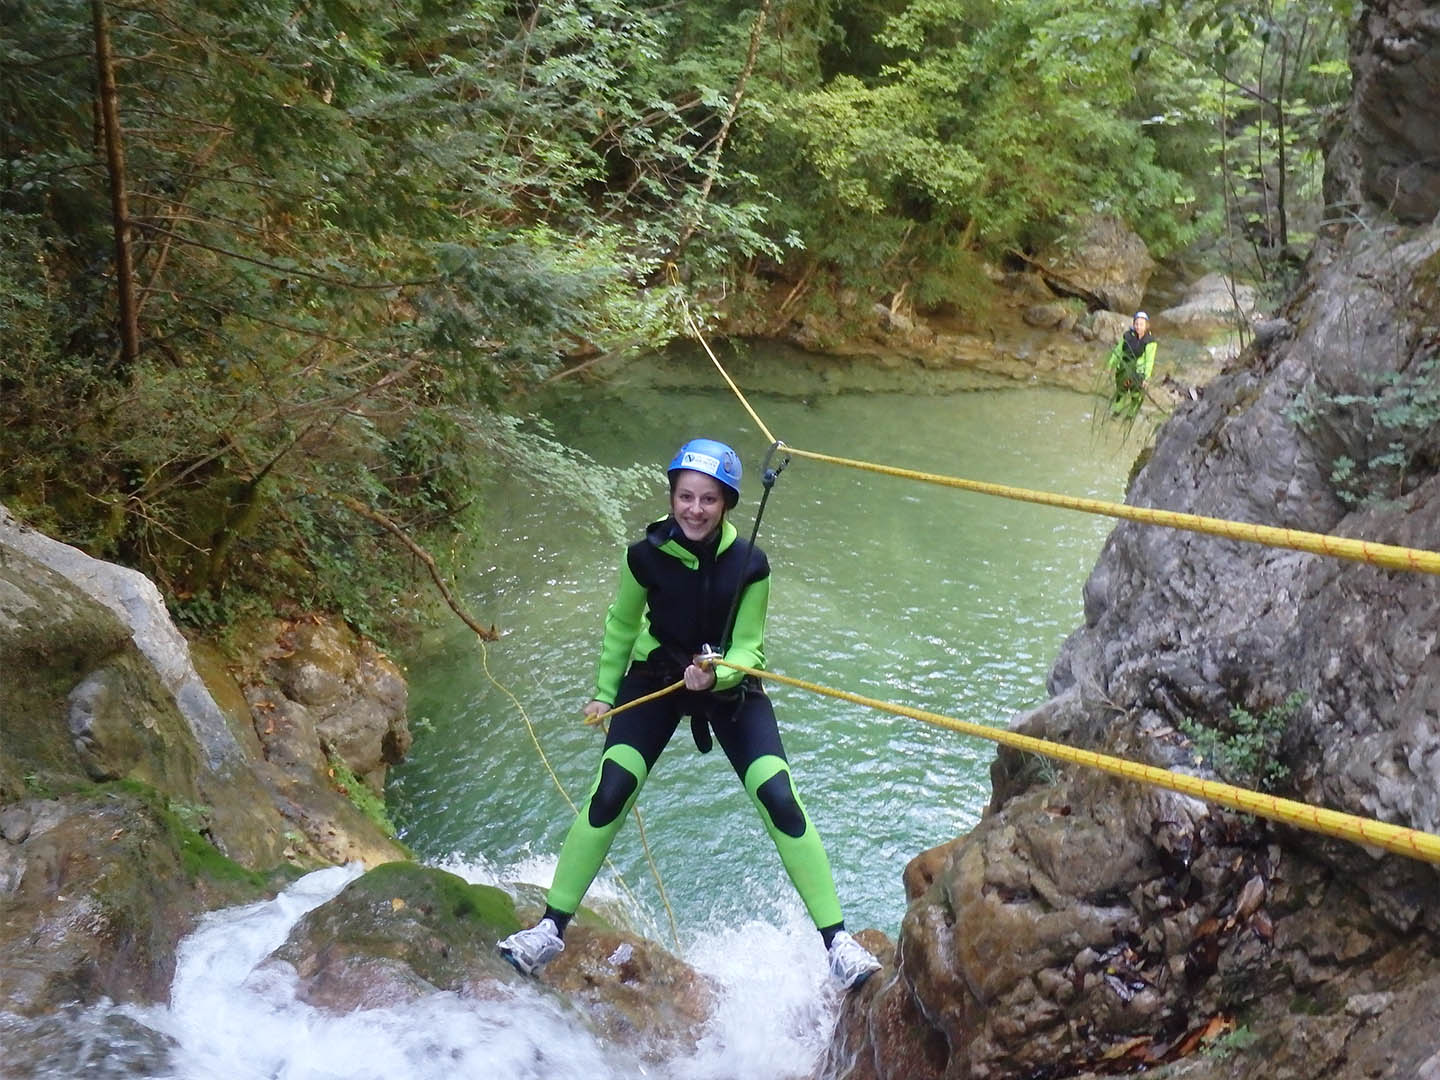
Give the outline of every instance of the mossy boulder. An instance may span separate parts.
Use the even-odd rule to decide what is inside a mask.
[[[516,977],[514,970],[495,952],[495,941],[521,927],[511,899],[499,889],[469,884],[455,874],[399,860],[378,866],[354,881],[337,896],[303,917],[273,958],[292,964],[299,976],[301,1000],[340,1011],[412,999],[441,990],[472,992],[480,982]]]
[[[470,884],[448,872],[411,863],[396,862],[377,867],[350,884],[337,897],[306,915],[268,962],[292,965],[300,981],[296,996],[310,1004],[339,1012],[410,1002],[438,992],[454,992],[464,998],[491,999],[520,984],[551,991],[577,1010],[577,1018],[606,1041],[629,1046],[642,1055],[666,1056],[694,1046],[713,1003],[706,980],[683,962],[639,936],[576,921],[567,934],[566,949],[533,980],[520,976],[496,951],[497,940],[522,926],[510,896],[498,889]]]
[[[349,716],[355,731],[376,731],[360,764],[378,781],[377,755],[396,761],[410,740],[403,721],[405,690],[398,670],[365,642],[344,638],[357,656],[338,672],[358,679],[361,687],[320,718],[333,727],[320,731],[308,710],[273,687],[249,686],[251,702],[214,652],[206,655],[204,679],[194,667],[188,642],[177,632],[153,583],[131,570],[98,560],[24,527],[0,507],[0,670],[21,675],[0,680],[0,806],[29,794],[65,792],[98,782],[129,778],[150,785],[180,803],[205,810],[199,826],[221,851],[252,869],[268,868],[287,860],[308,866],[359,860],[371,865],[408,855],[383,825],[357,807],[357,796],[376,797],[361,784],[347,793],[324,754]]]
[[[157,1002],[168,998],[177,944],[204,912],[220,906],[251,901],[271,893],[281,880],[253,873],[228,859],[182,819],[158,793],[133,784],[101,786],[55,798],[34,798],[7,806],[0,820],[0,981],[0,1010],[31,1016],[48,1013],[65,1005],[99,1000]]]

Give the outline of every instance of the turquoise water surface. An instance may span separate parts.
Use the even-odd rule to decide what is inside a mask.
[[[597,764],[601,737],[578,720],[588,698],[603,614],[614,590],[624,542],[666,511],[663,467],[681,441],[702,434],[730,441],[748,470],[735,524],[748,537],[760,495],[759,472],[768,443],[730,393],[651,392],[634,396],[576,390],[543,409],[554,438],[594,460],[596,477],[642,476],[640,484],[498,479],[487,500],[492,533],[479,539],[464,601],[505,633],[483,656],[469,629],[445,627],[408,658],[416,741],[408,760],[393,770],[388,794],[404,840],[426,859],[481,860],[544,886],[572,813],[545,771],[521,713],[527,714],[549,760],[574,799],[582,797]],[[1045,699],[1045,677],[1061,641],[1081,620],[1081,587],[1113,522],[1109,519],[967,493],[796,458],[780,473],[757,539],[769,555],[774,573],[767,646],[771,670],[848,691],[995,726]],[[827,844],[849,925],[896,932],[905,907],[900,873],[913,855],[971,829],[988,800],[993,745],[788,687],[771,687],[799,792]],[[746,394],[767,427],[792,446],[936,473],[1119,501],[1132,451],[1096,435],[1088,396],[1028,387],[922,395],[858,393],[807,398]],[[777,857],[721,752],[698,756],[683,725],[640,798],[647,834],[684,937],[792,913],[798,905]],[[622,831],[611,856],[648,919],[663,927],[663,911],[633,821]]]

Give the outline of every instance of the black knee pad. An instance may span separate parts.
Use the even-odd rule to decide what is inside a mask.
[[[804,813],[795,795],[788,771],[782,770],[757,788],[756,795],[776,828],[786,835],[796,839],[804,834],[807,823]]]
[[[613,823],[624,811],[627,802],[637,789],[638,781],[634,775],[610,758],[603,761],[598,785],[590,800],[588,812],[588,824],[594,828],[603,828]]]

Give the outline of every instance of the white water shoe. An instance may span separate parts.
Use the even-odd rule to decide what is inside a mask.
[[[554,922],[549,918],[544,918],[536,926],[518,931],[497,943],[497,950],[522,974],[530,975],[565,949],[564,943]]]
[[[842,989],[849,989],[860,985],[881,966],[879,961],[847,931],[842,930],[836,933],[829,948],[829,969],[831,977]]]

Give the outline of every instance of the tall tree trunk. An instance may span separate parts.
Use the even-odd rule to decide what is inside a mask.
[[[1277,192],[1278,244],[1282,253],[1288,245],[1288,228],[1286,195],[1287,183],[1286,108],[1285,97],[1289,58],[1287,33],[1280,34],[1280,68],[1276,91],[1277,161],[1278,188]]]
[[[1304,70],[1304,58],[1310,30],[1310,15],[1308,11],[1303,15],[1297,39],[1291,49],[1288,32],[1282,35],[1281,87],[1277,94],[1280,110],[1279,118],[1280,126],[1279,130],[1280,218],[1282,248],[1288,245],[1288,219],[1286,199],[1286,192],[1288,177],[1288,151],[1285,132],[1285,86],[1289,74]]]
[[[1264,150],[1266,69],[1269,53],[1269,39],[1262,37],[1260,56],[1256,78],[1256,97],[1258,105],[1256,112],[1255,158],[1263,211],[1263,222],[1260,235],[1260,242],[1267,250],[1273,247],[1274,226],[1269,185],[1266,174],[1266,155]]]
[[[108,21],[103,0],[91,0],[95,42],[101,124],[110,183],[122,368],[128,373],[133,369],[139,353],[138,315],[135,294],[126,176]]]

